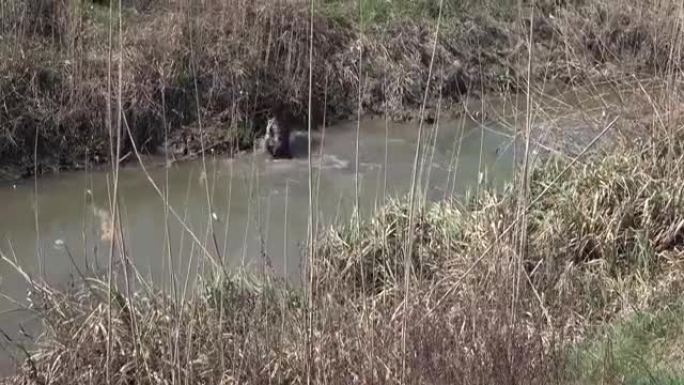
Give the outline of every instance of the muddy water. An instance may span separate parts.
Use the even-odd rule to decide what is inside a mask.
[[[139,167],[127,167],[121,170],[119,186],[125,249],[140,274],[168,290],[171,286],[171,267],[177,287],[183,286],[186,275],[193,277],[210,265],[201,248],[223,259],[228,268],[264,268],[295,281],[299,279],[308,220],[308,168],[306,135],[297,134],[292,138],[296,158],[289,160],[273,160],[263,154],[245,154],[233,159],[206,158],[206,174],[201,160],[149,168],[150,177],[165,191],[167,183],[170,206],[185,220],[185,229],[170,212],[167,231],[163,201]],[[108,172],[69,173],[38,179],[36,196],[32,180],[0,188],[0,250],[33,276],[43,276],[53,284],[67,285],[80,275],[106,271],[108,257],[108,240],[112,232],[108,209]],[[500,185],[510,178],[513,164],[507,137],[481,129],[475,122],[454,120],[426,127],[426,151],[422,161],[424,186],[429,175],[428,195],[434,199],[448,195],[462,196],[483,183]],[[362,216],[366,216],[387,197],[406,194],[410,183],[417,136],[416,124],[394,124],[386,131],[385,120],[379,119],[362,121],[359,145],[359,200]],[[356,182],[356,123],[348,123],[315,133],[313,155],[316,195],[316,217],[321,225],[348,220],[355,204]],[[6,262],[0,265],[0,291],[19,302],[0,297],[0,327],[18,341],[24,340],[22,330],[35,330],[35,319],[30,312],[21,310],[26,298],[26,286],[19,274]],[[1,371],[6,373],[13,364],[4,352]],[[0,337],[1,348],[16,352],[9,341]],[[462,137],[459,157],[458,141]]]

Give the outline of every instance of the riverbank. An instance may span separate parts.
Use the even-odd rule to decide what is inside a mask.
[[[108,375],[112,383],[305,383],[309,373],[315,383],[452,383],[467,378],[478,383],[598,383],[649,378],[664,381],[681,379],[681,343],[680,295],[684,282],[684,169],[681,131],[674,121],[666,136],[658,136],[639,145],[618,148],[607,155],[594,155],[580,164],[560,156],[531,169],[529,197],[523,214],[518,210],[520,196],[513,189],[498,193],[485,189],[465,202],[445,201],[420,206],[412,220],[407,201],[389,202],[369,220],[328,229],[318,235],[314,263],[312,330],[309,334],[307,296],[302,286],[286,284],[270,273],[268,260],[263,260],[263,272],[227,274],[216,268],[197,289],[179,287],[175,295],[141,284],[139,293],[129,298],[122,287],[114,288],[111,304],[107,301],[108,287],[104,281],[88,280],[66,291],[32,280],[31,305],[45,319],[45,330],[20,373],[12,380],[16,383],[106,383]],[[204,256],[208,267],[216,261],[208,250]],[[403,256],[409,244],[413,249],[407,262]],[[309,357],[309,340],[314,348]]]
[[[592,1],[578,4],[537,1],[534,12],[492,0],[459,6],[446,2],[436,46],[433,46],[437,13],[431,2],[365,2],[361,14],[350,4],[335,0],[321,3],[314,19],[314,56],[309,58],[309,15],[305,3],[286,1],[272,3],[209,1],[195,7],[151,1],[125,3],[120,34],[117,12],[97,3],[72,3],[60,0],[42,0],[34,3],[14,2],[7,6],[2,22],[0,96],[0,174],[4,179],[75,168],[86,163],[106,163],[111,156],[110,136],[121,130],[121,158],[131,153],[133,141],[142,153],[157,153],[168,144],[175,157],[188,158],[200,155],[203,146],[225,154],[252,148],[255,138],[262,134],[270,107],[284,105],[294,126],[305,128],[308,114],[309,63],[313,71],[313,124],[355,117],[360,103],[363,114],[387,114],[401,120],[421,106],[427,89],[427,108],[459,106],[467,94],[472,100],[491,93],[508,93],[526,89],[530,14],[534,14],[531,78],[534,83],[558,82],[570,86],[623,79],[644,73],[665,75],[680,65],[677,48],[668,44],[678,22],[669,4],[654,7],[624,0]]]

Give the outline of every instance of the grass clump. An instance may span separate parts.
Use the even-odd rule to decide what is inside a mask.
[[[681,325],[684,314],[680,303],[673,306],[650,313],[639,312],[613,325],[603,327],[586,341],[573,348],[569,355],[569,368],[575,377],[571,383],[585,384],[612,383],[635,384],[684,384],[684,369],[683,363],[684,330]]]
[[[341,0],[323,0],[321,6],[324,12],[334,17],[350,19],[354,21],[363,27],[370,27],[385,26],[395,21],[419,20],[434,21],[439,17],[440,0],[394,0],[390,1],[384,0],[364,0],[357,3]],[[463,0],[444,0],[442,14],[444,18],[450,21],[458,21],[468,14],[489,14],[505,19],[512,19],[517,15],[519,2],[515,0],[487,0],[483,1]]]

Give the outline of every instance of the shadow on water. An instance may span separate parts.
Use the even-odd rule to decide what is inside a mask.
[[[304,131],[294,131],[290,136],[290,148],[293,159],[308,159],[308,145],[309,147],[308,133]],[[319,155],[321,144],[321,131],[313,132],[311,144],[314,156]]]

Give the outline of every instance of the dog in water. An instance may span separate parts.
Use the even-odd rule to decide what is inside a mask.
[[[289,125],[286,124],[277,117],[272,117],[268,119],[265,136],[264,137],[264,144],[267,151],[271,154],[273,158],[291,158],[292,156],[290,146],[290,130]]]

